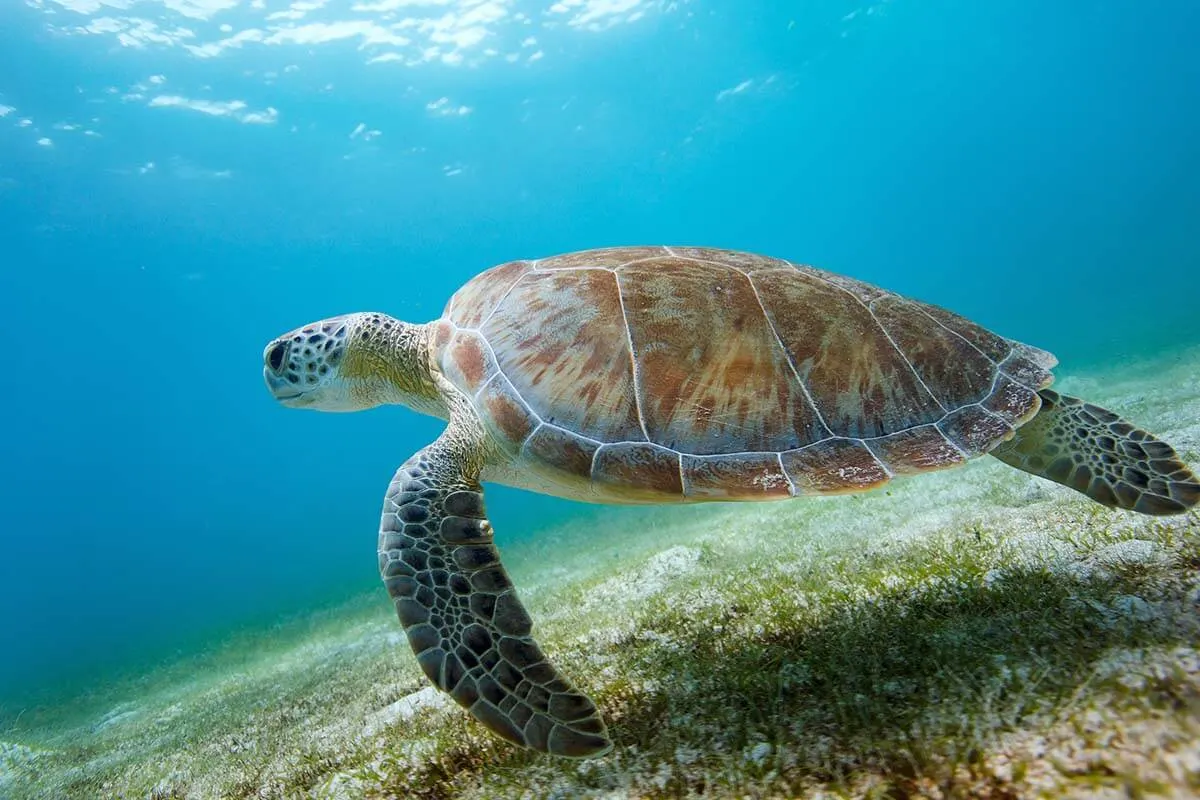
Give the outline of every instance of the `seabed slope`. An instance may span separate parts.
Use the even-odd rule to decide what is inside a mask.
[[[432,689],[420,674],[382,591],[266,635],[245,637],[215,654],[173,666],[133,684],[97,691],[86,706],[104,709],[81,720],[51,708],[8,719],[0,736],[0,796],[199,798],[887,797],[1193,797],[1200,794],[1200,514],[1157,520],[1101,508],[1068,491],[985,458],[964,469],[904,480],[873,494],[772,504],[653,510],[597,510],[593,521],[505,547],[504,520],[496,520],[505,559],[536,621],[535,634],[564,671],[598,699],[618,746],[605,758],[574,763],[528,754],[495,739]],[[1200,462],[1200,348],[1113,372],[1062,378],[1056,387],[1111,408],[1175,444],[1193,468]]]

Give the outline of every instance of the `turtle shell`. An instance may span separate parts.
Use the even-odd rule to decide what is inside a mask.
[[[998,336],[955,314],[843,276],[776,259],[720,249],[647,247],[594,250],[500,265],[477,276],[453,295],[435,329],[433,358],[452,383],[473,398],[482,421],[511,460],[510,470],[532,471],[556,494],[607,502],[759,499],[863,490],[884,483],[893,476],[954,466],[993,448],[1038,411],[1038,390],[1052,382],[1053,355]]]

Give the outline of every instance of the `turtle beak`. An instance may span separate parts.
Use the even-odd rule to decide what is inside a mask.
[[[264,367],[263,372],[264,380],[275,399],[279,401],[287,401],[299,397],[302,393],[284,379],[274,374],[268,367]]]

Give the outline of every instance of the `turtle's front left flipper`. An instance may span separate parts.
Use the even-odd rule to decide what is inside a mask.
[[[380,572],[424,674],[495,733],[516,744],[556,755],[582,757],[602,754],[612,747],[594,703],[562,678],[530,635],[532,624],[501,564],[484,510],[483,497],[471,452],[450,431],[408,460],[393,476],[384,504],[379,537]]]

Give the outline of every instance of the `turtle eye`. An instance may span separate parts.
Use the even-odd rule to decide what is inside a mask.
[[[287,344],[280,342],[270,349],[267,360],[271,369],[277,371],[281,369],[287,350]]]

